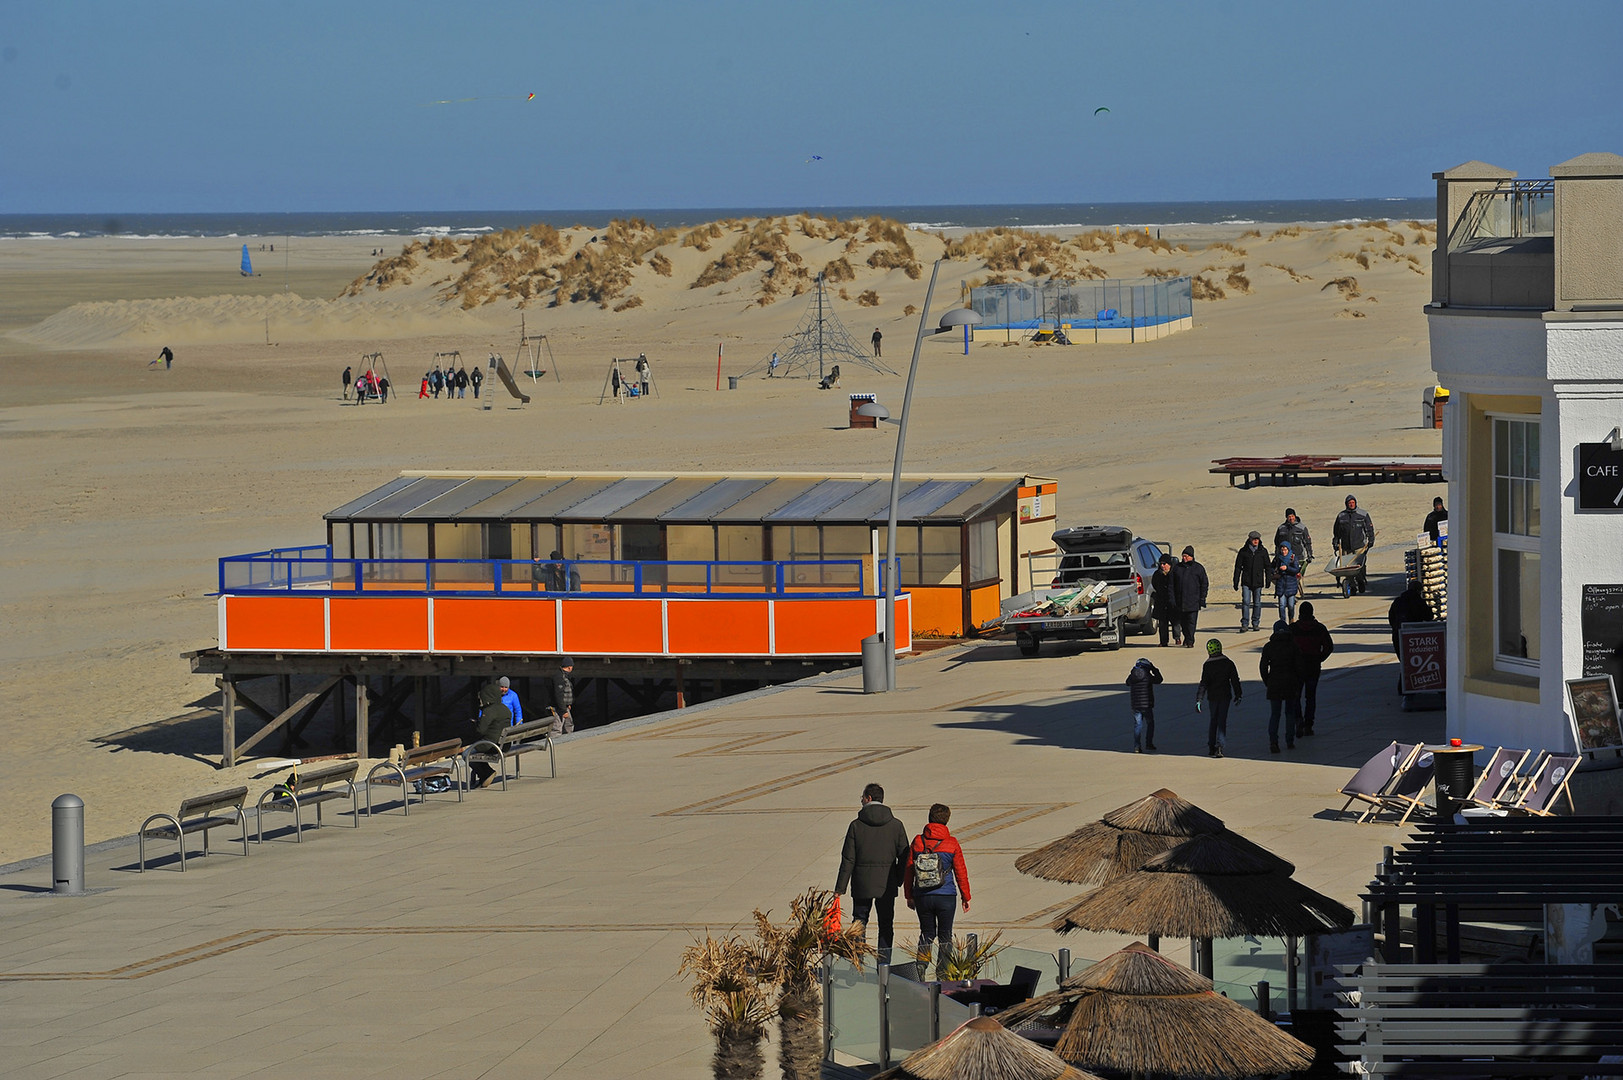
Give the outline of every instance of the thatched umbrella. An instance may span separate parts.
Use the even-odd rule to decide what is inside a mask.
[[[1058,990],[1002,1011],[996,1018],[1006,1026],[1041,1025],[1062,1030],[1054,1051],[1063,1059],[1082,1068],[1105,1068],[1134,1073],[1186,1077],[1242,1078],[1298,1071],[1312,1063],[1314,1051],[1263,1018],[1215,992],[1210,981],[1136,942],[1064,982]]]
[[[1349,908],[1280,872],[1277,858],[1262,858],[1223,835],[1200,835],[1148,861],[1141,870],[1115,880],[1092,892],[1050,924],[1059,933],[1082,930],[1184,937],[1202,942],[1202,968],[1211,974],[1210,939],[1246,935],[1291,936],[1351,926],[1355,917]]]
[[[914,1052],[895,1067],[878,1075],[874,1080],[1099,1080],[1093,1075],[1072,1066],[1052,1052],[1009,1030],[990,1017],[975,1017],[936,1043]]]
[[[1088,885],[1102,884],[1141,868],[1147,861],[1198,835],[1224,835],[1265,859],[1272,860],[1288,874],[1294,867],[1226,829],[1224,822],[1165,788],[1135,801],[1111,811],[1098,820],[1020,857],[1015,864],[1018,871],[1049,880]]]

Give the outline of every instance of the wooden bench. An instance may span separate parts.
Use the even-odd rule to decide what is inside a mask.
[[[182,800],[177,814],[160,813],[152,815],[143,822],[138,833],[139,862],[137,872],[145,872],[145,841],[148,836],[160,837],[175,836],[179,844],[181,872],[186,870],[185,834],[203,832],[203,855],[209,854],[209,830],[214,827],[235,824],[240,826],[244,857],[248,856],[248,841],[245,815],[243,807],[249,789],[244,785]],[[163,822],[154,828],[153,822]]]
[[[366,776],[367,804],[367,817],[372,815],[372,788],[374,784],[399,785],[402,791],[403,812],[409,815],[411,784],[437,777],[448,777],[460,803],[466,789],[465,763],[462,757],[463,744],[460,739],[451,739],[406,750],[401,763],[381,762],[371,768]],[[427,790],[425,786],[420,797],[426,803]]]
[[[514,778],[520,777],[522,754],[545,749],[549,757],[549,778],[556,778],[555,748],[551,738],[555,728],[556,713],[550,716],[510,726],[499,735],[497,740],[481,740],[471,745],[466,756],[468,764],[481,763],[495,765],[500,776],[502,789],[506,790],[508,777],[505,766],[508,761],[514,761]]]
[[[351,760],[309,770],[295,770],[296,784],[289,793],[286,787],[280,784],[264,792],[257,802],[257,842],[264,843],[264,821],[266,813],[272,811],[285,811],[294,813],[296,842],[302,842],[302,808],[314,805],[316,814],[315,828],[322,827],[322,803],[347,797],[351,803],[352,826],[359,828],[359,809],[358,792],[354,782],[358,772],[359,760]],[[336,786],[329,788],[324,786],[330,783]]]

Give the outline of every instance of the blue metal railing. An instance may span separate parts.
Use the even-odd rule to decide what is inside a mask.
[[[404,595],[446,594],[552,596],[583,592],[611,596],[662,595],[708,595],[720,597],[797,596],[867,596],[862,559],[794,561],[359,559],[334,557],[326,545],[263,551],[219,559],[218,592],[243,595],[309,591]]]

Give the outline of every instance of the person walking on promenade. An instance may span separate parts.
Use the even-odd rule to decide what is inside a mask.
[[[1402,659],[1399,644],[1399,632],[1404,623],[1433,621],[1433,614],[1425,599],[1419,581],[1410,581],[1405,590],[1389,605],[1388,616],[1392,645],[1395,655]]]
[[[1288,543],[1280,543],[1277,556],[1272,561],[1271,570],[1275,585],[1278,608],[1278,618],[1288,623],[1293,619],[1300,589],[1301,566]]]
[[[1334,549],[1340,554],[1352,554],[1369,549],[1373,545],[1375,531],[1369,514],[1358,508],[1357,498],[1350,495],[1345,498],[1345,508],[1335,519],[1332,536]],[[1360,568],[1353,582],[1355,592],[1361,594],[1367,591],[1367,574],[1365,568]]]
[[[1294,749],[1296,732],[1301,722],[1299,704],[1302,689],[1301,656],[1288,624],[1282,619],[1275,622],[1272,636],[1261,652],[1259,660],[1259,670],[1270,706],[1269,729],[1270,753],[1280,754],[1279,730],[1282,711],[1285,719],[1285,744],[1287,749]]]
[[[422,378],[419,395],[419,399],[424,399],[430,397],[430,381],[429,377],[426,373]]]
[[[1286,508],[1284,520],[1277,529],[1273,542],[1273,549],[1277,549],[1281,543],[1289,543],[1295,556],[1300,572],[1304,575],[1314,557],[1311,536],[1304,523],[1300,521],[1294,508]]]
[[[507,676],[502,676],[499,680],[502,704],[510,710],[511,724],[516,725],[524,722],[521,705],[516,691],[511,689],[510,680]]]
[[[1299,605],[1299,617],[1292,627],[1292,634],[1301,655],[1303,688],[1303,702],[1301,726],[1298,735],[1309,736],[1314,734],[1317,688],[1322,672],[1322,663],[1334,652],[1334,643],[1326,627],[1315,618],[1312,602],[1304,601]]]
[[[469,376],[474,398],[477,400],[480,396],[481,387],[485,377],[477,366]]]
[[[344,400],[348,401],[350,397],[352,381],[352,367],[346,366],[342,373],[343,395]]]
[[[1263,590],[1273,584],[1272,566],[1267,549],[1262,546],[1260,532],[1253,530],[1237,553],[1234,570],[1233,587],[1241,592],[1240,615],[1240,631],[1259,630]]]
[[[1222,651],[1221,642],[1214,638],[1206,642],[1208,659],[1203,666],[1196,694],[1197,712],[1204,705],[1209,714],[1208,735],[1208,757],[1223,758],[1226,744],[1226,723],[1231,704],[1238,704],[1244,694],[1236,666]]]
[[[863,788],[858,815],[848,826],[834,892],[837,897],[843,895],[849,886],[852,897],[851,918],[865,925],[877,910],[879,963],[889,963],[893,943],[895,899],[901,885],[909,848],[909,838],[905,827],[884,802],[884,789],[879,785],[871,782]]]
[[[1448,521],[1448,512],[1441,497],[1435,497],[1433,501],[1433,508],[1424,521],[1423,529],[1429,536],[1433,544],[1438,544],[1440,535],[1440,523]]]
[[[376,379],[376,384],[381,404],[387,404],[391,384],[387,378],[380,377]]]
[[[479,712],[474,721],[478,740],[497,742],[503,729],[513,723],[511,711],[503,704],[505,677],[500,683],[490,682],[481,687],[478,696]],[[470,766],[470,785],[477,788],[486,786],[495,776],[495,770],[490,764],[483,762],[472,762]]]
[[[455,378],[455,383],[457,391],[457,397],[460,399],[465,399],[467,390],[469,383],[469,378],[465,368],[459,368],[456,373]]]
[[[574,696],[574,690],[572,680],[573,662],[572,657],[562,656],[559,660],[559,670],[554,679],[554,705],[559,715],[558,731],[564,735],[575,731],[575,723],[572,716],[572,707]]]
[[[1209,586],[1208,576],[1203,566],[1195,560],[1195,548],[1187,545],[1182,551],[1180,563],[1173,568],[1173,595],[1180,617],[1183,648],[1195,648],[1194,638],[1200,610],[1206,606]]]
[[[963,853],[958,841],[949,833],[950,807],[936,802],[928,810],[928,824],[909,846],[903,877],[903,889],[908,908],[916,911],[920,925],[920,934],[916,951],[921,975],[935,952],[934,943],[940,941],[944,948],[950,947],[956,908],[959,903],[966,914],[970,909],[970,887]],[[938,961],[937,972],[939,978],[941,967]]]
[[[1163,682],[1162,673],[1146,658],[1139,658],[1124,681],[1129,689],[1129,701],[1134,723],[1133,730],[1134,753],[1156,752],[1157,748],[1154,743],[1154,708],[1155,700],[1154,685]]]
[[[1157,569],[1151,578],[1152,614],[1158,626],[1160,647],[1168,647],[1169,633],[1174,645],[1182,645],[1181,619],[1174,600],[1173,585],[1173,559],[1169,554],[1162,554]]]
[[[881,356],[881,349],[882,335],[880,330],[876,327],[873,332],[871,339],[874,356],[877,358]]]

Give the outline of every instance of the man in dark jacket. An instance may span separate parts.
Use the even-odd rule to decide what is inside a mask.
[[[1299,699],[1302,691],[1301,658],[1288,622],[1277,620],[1270,641],[1263,647],[1259,661],[1259,673],[1265,685],[1267,698],[1270,704],[1269,733],[1271,753],[1280,753],[1279,731],[1282,709],[1286,720],[1286,748],[1294,749],[1295,734],[1300,723]]]
[[[1276,530],[1273,546],[1276,550],[1280,543],[1289,543],[1298,563],[1304,567],[1313,557],[1311,536],[1305,525],[1300,521],[1294,508],[1286,508],[1284,521]]]
[[[1180,563],[1173,568],[1173,588],[1174,600],[1180,616],[1184,648],[1194,648],[1199,611],[1206,606],[1209,586],[1208,576],[1202,565],[1195,560],[1195,548],[1187,545],[1182,552]]]
[[[1154,743],[1154,685],[1163,682],[1163,676],[1147,658],[1139,658],[1124,682],[1129,687],[1130,705],[1134,721],[1134,753],[1155,752],[1157,748]]]
[[[1448,520],[1448,512],[1441,497],[1434,497],[1432,512],[1425,519],[1423,527],[1434,544],[1438,543],[1441,530],[1440,525]]]
[[[1264,590],[1273,584],[1272,565],[1268,550],[1261,544],[1261,534],[1254,530],[1249,533],[1246,543],[1237,552],[1234,569],[1233,588],[1241,590],[1240,631],[1260,629],[1261,596]]]
[[[1345,509],[1337,515],[1333,528],[1333,544],[1339,553],[1348,554],[1366,550],[1373,545],[1375,531],[1369,514],[1359,509],[1356,497],[1350,495],[1345,498]],[[1353,582],[1355,592],[1364,593],[1367,588],[1367,575],[1361,568]]]
[[[1419,581],[1410,581],[1404,592],[1397,597],[1389,607],[1388,616],[1393,649],[1402,661],[1399,646],[1399,630],[1404,623],[1432,621],[1433,617],[1432,613],[1424,598]]]
[[[512,712],[503,702],[504,687],[500,683],[492,681],[481,687],[478,695],[479,713],[473,721],[477,734],[477,740],[496,742],[502,733],[512,723]],[[484,787],[494,778],[495,770],[486,762],[472,762],[470,782],[472,787]]]
[[[555,726],[558,733],[566,734],[575,731],[575,723],[572,716],[572,708],[574,693],[572,674],[574,665],[571,656],[562,656],[559,660],[559,670],[554,677],[554,705],[559,715],[559,721]]]
[[[1312,735],[1316,711],[1316,691],[1321,675],[1323,662],[1333,653],[1334,643],[1326,627],[1315,618],[1312,602],[1303,601],[1299,608],[1299,617],[1291,630],[1301,656],[1304,701],[1301,724],[1298,735]]]
[[[1214,638],[1207,641],[1206,648],[1209,658],[1204,664],[1196,694],[1197,712],[1204,704],[1209,713],[1208,745],[1210,758],[1222,758],[1226,740],[1226,723],[1230,705],[1240,703],[1243,692],[1236,665],[1223,654],[1220,641]]]
[[[1182,644],[1181,618],[1176,608],[1173,591],[1173,561],[1170,555],[1163,554],[1160,558],[1157,570],[1151,577],[1152,613],[1158,625],[1160,646],[1167,647],[1170,633],[1173,644]]]
[[[881,785],[870,783],[862,791],[860,812],[847,829],[835,890],[836,896],[843,895],[849,886],[853,901],[851,911],[852,920],[866,924],[872,912],[877,910],[879,924],[877,943],[881,963],[887,963],[893,940],[895,898],[901,885],[909,844],[907,829],[884,803],[884,792]]]

